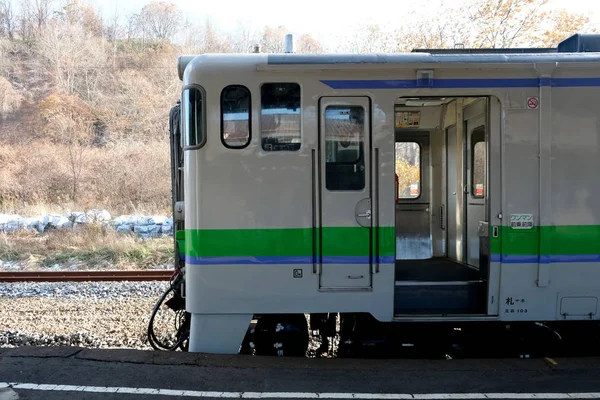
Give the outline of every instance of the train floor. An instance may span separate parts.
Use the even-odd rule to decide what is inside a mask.
[[[481,280],[479,271],[473,268],[444,257],[435,257],[430,259],[418,260],[396,260],[395,267],[395,281],[434,282],[447,282],[476,281]]]
[[[395,267],[395,315],[422,315],[481,314],[485,312],[487,293],[487,282],[482,278],[479,270],[446,258],[438,257],[424,260],[397,260]]]

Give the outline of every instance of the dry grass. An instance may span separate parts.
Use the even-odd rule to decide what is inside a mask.
[[[156,214],[169,216],[171,209],[169,145],[167,141],[154,141],[146,143],[120,141],[103,148],[86,147],[78,164],[82,171],[77,179],[74,175],[67,146],[34,141],[28,145],[16,145],[0,144],[0,212],[34,216],[49,213],[86,210],[102,208],[107,210],[113,215],[137,213],[142,214]],[[75,178],[77,186],[76,195],[73,199],[73,186]]]
[[[73,229],[57,230],[44,234],[23,231],[6,234],[0,234],[0,260],[9,261],[19,261],[24,264],[26,270],[32,270],[51,267],[57,264],[66,265],[76,268],[95,269],[106,268],[129,269],[142,269],[172,263],[173,255],[173,239],[169,237],[164,237],[148,240],[144,240],[134,236],[103,229],[101,226],[86,225]]]

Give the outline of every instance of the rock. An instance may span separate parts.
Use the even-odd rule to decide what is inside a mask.
[[[6,233],[15,231],[23,228],[23,219],[19,215],[9,214],[0,214],[0,231]]]
[[[50,228],[58,228],[58,229],[71,227],[73,223],[67,217],[60,215],[45,215],[42,221],[44,229],[44,231]]]
[[[129,224],[133,224],[133,220],[132,220],[131,216],[127,215],[122,215],[113,219],[112,223],[117,226],[120,225]]]
[[[88,223],[88,218],[86,214],[85,213],[81,213],[76,216],[75,217],[73,222],[79,224],[84,224]]]
[[[111,216],[109,212],[105,210],[89,210],[86,214],[87,219],[91,222],[94,223],[108,222],[111,220]]]
[[[119,225],[115,227],[115,229],[117,232],[126,233],[133,232],[133,227],[132,225],[124,224],[123,225]]]
[[[108,211],[99,209],[93,209],[86,212],[79,211],[67,213],[60,215],[51,214],[40,217],[36,217],[24,218],[18,215],[6,214],[0,214],[0,232],[13,232],[21,229],[32,231],[44,232],[50,229],[59,229],[74,228],[78,226],[92,223],[97,224],[101,224],[104,229],[111,229],[121,233],[135,233],[142,238],[157,237],[163,235],[173,235],[173,218],[158,215],[146,216],[134,214],[130,215],[120,215],[111,220],[111,216]]]
[[[164,224],[167,219],[166,217],[162,216],[151,216],[148,221],[150,225],[157,224],[155,225],[160,225]]]
[[[44,231],[43,230],[43,223],[41,219],[37,218],[26,218],[22,220],[24,230],[32,231],[34,230],[40,232]]]

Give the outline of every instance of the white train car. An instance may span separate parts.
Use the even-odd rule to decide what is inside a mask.
[[[252,319],[259,317],[254,344],[264,343],[261,354],[300,354],[306,350],[306,331],[316,329],[330,336],[340,315],[342,344],[367,337],[377,323],[406,328],[421,322],[436,331],[436,324],[551,323],[597,323],[600,286],[600,35],[575,35],[553,50],[499,51],[482,54],[438,54],[422,52],[371,55],[213,54],[179,57],[178,71],[183,84],[181,102],[181,139],[174,152],[174,202],[179,223],[177,246],[185,267],[185,307],[190,316],[190,352],[238,353]]]

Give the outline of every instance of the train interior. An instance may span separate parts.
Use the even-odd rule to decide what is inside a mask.
[[[395,313],[397,317],[421,315],[436,316],[486,314],[489,264],[487,254],[488,238],[480,234],[488,215],[486,200],[488,161],[487,131],[488,119],[488,102],[486,98],[399,98],[395,105],[395,149],[396,193],[395,230],[396,234]]]

